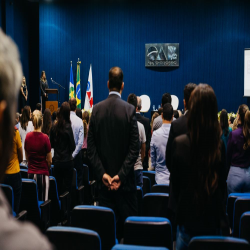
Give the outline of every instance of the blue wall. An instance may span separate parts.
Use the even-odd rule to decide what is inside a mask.
[[[40,3],[39,10],[39,17],[40,47],[39,58],[40,71],[45,70],[48,78],[52,78],[64,86],[66,90],[61,92],[61,101],[68,100],[68,87],[70,68],[70,61],[72,60],[75,74],[77,58],[81,58],[81,66],[82,106],[84,101],[90,63],[93,67],[94,99],[94,104],[106,98],[108,94],[106,83],[108,79],[108,71],[113,66],[119,66],[123,69],[125,86],[123,97],[126,101],[128,94],[133,92],[137,95],[146,94],[150,96],[152,105],[158,106],[161,101],[161,97],[164,92],[169,92],[178,96],[180,100],[179,110],[183,108],[183,88],[189,82],[199,83],[206,82],[214,88],[217,96],[219,109],[225,108],[229,111],[236,111],[239,105],[248,101],[243,96],[244,48],[250,47],[250,1],[243,1],[238,2],[233,0],[221,1],[138,1],[104,1],[92,1],[92,3],[79,4],[65,3],[61,4],[55,3]],[[166,43],[176,42],[180,44],[180,65],[177,69],[153,70],[145,67],[145,43]],[[50,83],[50,87],[55,87]]]

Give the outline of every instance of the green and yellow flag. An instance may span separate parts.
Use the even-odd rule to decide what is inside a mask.
[[[80,79],[80,65],[81,63],[78,58],[77,67],[77,71],[76,86],[76,94],[77,108],[80,108],[81,110],[81,94]]]

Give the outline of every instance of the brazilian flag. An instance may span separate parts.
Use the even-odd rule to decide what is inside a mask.
[[[81,62],[79,60],[77,63],[77,71],[76,86],[76,94],[77,108],[80,108],[81,110],[81,94],[80,79],[80,66]]]

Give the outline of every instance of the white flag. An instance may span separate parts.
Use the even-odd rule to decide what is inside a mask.
[[[87,111],[92,112],[93,104],[93,87],[92,72],[92,68],[90,64],[90,68],[89,73],[87,86],[85,99],[84,110]]]

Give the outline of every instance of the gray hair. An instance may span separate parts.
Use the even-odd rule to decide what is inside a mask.
[[[141,109],[141,98],[137,96],[137,107],[140,111]]]

